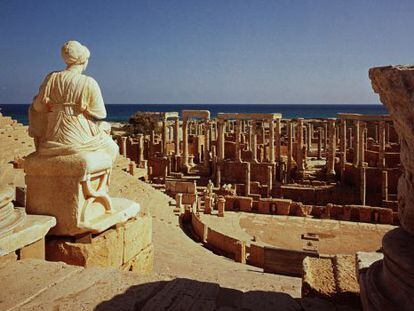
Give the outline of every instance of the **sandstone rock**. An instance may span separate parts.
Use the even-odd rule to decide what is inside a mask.
[[[88,235],[81,239],[50,237],[46,244],[46,259],[52,261],[61,261],[73,265],[88,267],[112,267],[141,272],[150,272],[152,268],[153,253],[152,246],[152,219],[148,216],[143,216],[136,219],[132,219],[125,224],[121,224],[114,228],[109,229],[98,235],[94,236]]]

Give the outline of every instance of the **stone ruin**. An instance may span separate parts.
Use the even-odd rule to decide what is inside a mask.
[[[154,184],[196,182],[197,187],[206,187],[210,180],[214,183],[214,193],[220,195],[221,188],[230,186],[236,193],[223,196],[235,204],[234,209],[264,213],[321,217],[379,223],[398,224],[396,183],[401,173],[399,156],[400,150],[399,141],[390,116],[382,116],[338,113],[336,119],[283,119],[281,114],[276,113],[262,114],[220,113],[212,120],[208,111],[183,110],[181,122],[177,112],[161,113],[157,115],[161,123],[161,134],[146,135],[142,134],[118,136],[117,140],[122,154],[147,169],[149,181]],[[199,196],[202,207],[205,196]],[[290,200],[287,209],[285,200]]]

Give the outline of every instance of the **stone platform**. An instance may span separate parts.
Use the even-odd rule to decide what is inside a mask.
[[[152,271],[154,253],[152,241],[152,219],[147,215],[129,220],[125,223],[117,225],[97,235],[88,234],[78,238],[48,236],[46,242],[46,259],[50,261],[61,261],[71,265],[87,267],[113,267],[141,273],[148,273]]]

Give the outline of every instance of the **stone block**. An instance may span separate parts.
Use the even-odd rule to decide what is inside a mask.
[[[48,238],[46,242],[46,260],[51,261],[61,261],[71,265],[88,267],[105,266],[119,267],[123,265],[124,237],[124,227],[120,227],[109,229],[91,238],[90,241],[77,241],[73,238],[55,237]]]
[[[302,294],[302,297],[316,297],[324,299],[330,299],[334,296],[336,287],[335,282],[334,273],[331,260],[330,258],[316,258],[306,257],[303,262]]]
[[[277,204],[277,214],[280,215],[289,215],[290,211],[290,207],[292,203],[292,200],[288,199],[276,199],[272,201]]]
[[[371,222],[371,209],[367,207],[363,206],[362,205],[359,209],[359,221],[362,222],[367,222],[367,223]]]
[[[50,229],[52,227],[56,224],[55,218],[50,216],[32,215],[26,215],[26,217],[23,224],[9,233],[0,236],[0,255],[11,253],[37,241],[40,239],[43,239]]]
[[[45,239],[43,238],[39,240],[22,248],[19,253],[19,258],[20,260],[27,259],[40,259],[44,260],[45,258]]]
[[[18,258],[16,253],[14,252],[12,252],[8,254],[3,256],[0,256],[0,267],[15,261],[17,261]]]
[[[382,224],[393,224],[393,213],[392,209],[385,208],[381,208],[379,211],[379,222]]]
[[[154,249],[153,244],[149,244],[146,248],[143,249],[134,257],[122,265],[122,270],[129,271],[136,273],[145,274],[151,273],[153,271],[154,259]]]
[[[123,225],[124,233],[124,247],[123,262],[125,263],[131,260],[135,257],[145,248],[152,244],[152,219],[147,214],[146,216],[137,218],[136,220],[131,220]]]
[[[152,245],[152,220],[149,215],[133,219],[123,224],[120,224],[97,235],[86,235],[80,239],[57,237],[49,237],[46,242],[46,259],[50,261],[62,261],[68,264],[87,267],[112,267],[135,271],[144,271],[149,272],[152,265],[153,256]]]

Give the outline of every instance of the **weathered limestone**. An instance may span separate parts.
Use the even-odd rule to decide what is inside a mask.
[[[394,127],[401,141],[401,160],[404,170],[399,180],[398,189],[398,209],[401,227],[390,231],[383,238],[383,247],[384,259],[374,263],[365,271],[361,272],[359,281],[361,288],[361,299],[365,310],[411,310],[414,302],[414,213],[414,182],[412,178],[414,171],[414,131],[412,124],[414,113],[413,91],[414,87],[414,67],[408,66],[387,66],[387,67],[370,68],[369,75],[374,91],[379,94],[381,102],[386,106],[394,123]]]
[[[96,236],[87,235],[78,239],[69,238],[63,239],[49,239],[46,244],[46,259],[50,261],[62,261],[68,264],[87,267],[95,267],[100,266],[113,267],[136,272],[147,273],[152,271],[153,263],[152,228],[152,221],[150,216],[147,215],[132,219],[127,222],[119,225]]]

